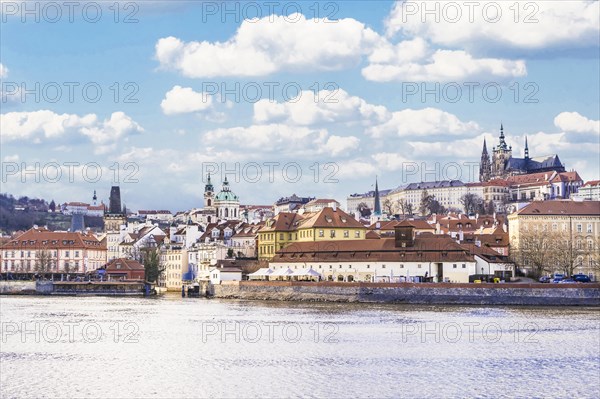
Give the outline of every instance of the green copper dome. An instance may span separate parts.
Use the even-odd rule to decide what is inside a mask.
[[[222,190],[215,196],[215,200],[218,201],[239,201],[239,199],[237,195],[230,191],[229,184],[227,180],[227,178],[224,179]]]

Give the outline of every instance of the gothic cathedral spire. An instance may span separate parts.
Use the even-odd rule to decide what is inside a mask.
[[[484,140],[481,158],[480,165],[480,173],[479,178],[480,182],[485,182],[490,180],[491,176],[491,164],[489,155],[487,149],[486,141],[484,137]]]
[[[376,176],[375,192],[374,195],[374,209],[373,214],[376,216],[381,216],[381,209],[380,196],[378,188],[378,181]]]
[[[524,157],[526,160],[529,159],[529,151],[528,146],[527,135],[525,138],[525,144]]]

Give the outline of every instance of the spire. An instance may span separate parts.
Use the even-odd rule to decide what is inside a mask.
[[[507,146],[503,129],[503,124],[501,123],[500,131],[499,144],[498,149],[506,150],[508,149]]]
[[[211,182],[210,172],[209,174],[208,172],[207,177],[207,182],[205,186],[205,193],[212,192],[214,192],[214,188]]]
[[[529,153],[527,137],[526,135],[525,140],[525,146],[524,155],[525,159],[529,159]]]
[[[96,190],[94,190],[93,199],[93,205],[96,206],[97,204],[97,199]]]
[[[480,164],[480,171],[479,178],[480,182],[485,182],[490,180],[491,176],[491,163],[489,155],[487,150],[487,146],[485,136],[484,140],[482,152]]]
[[[378,180],[376,175],[375,193],[374,196],[374,215],[378,216],[381,215],[381,210],[380,197],[378,187]]]

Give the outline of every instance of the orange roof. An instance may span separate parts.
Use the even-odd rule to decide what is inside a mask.
[[[600,216],[600,201],[583,201],[561,200],[552,200],[548,201],[536,201],[529,204],[517,212],[520,215],[586,215]]]
[[[106,244],[101,242],[92,233],[68,232],[54,232],[44,228],[31,228],[24,233],[16,237],[11,238],[11,240],[1,248],[6,249],[14,249],[19,250],[28,249],[33,250],[41,248],[60,249],[74,249],[72,248],[106,250]]]

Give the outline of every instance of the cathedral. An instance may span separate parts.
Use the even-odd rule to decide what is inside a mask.
[[[503,129],[503,125],[501,125],[500,130],[499,144],[492,148],[492,155],[490,160],[485,139],[484,140],[482,154],[480,164],[480,174],[479,179],[482,183],[494,179],[504,179],[510,176],[517,175],[551,171],[564,172],[565,169],[557,154],[539,157],[530,157],[528,147],[527,138],[525,138],[525,143],[524,158],[517,158],[512,156],[512,146],[507,146]]]

